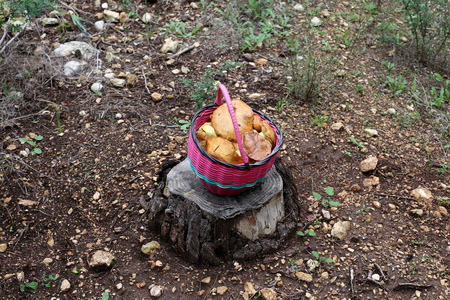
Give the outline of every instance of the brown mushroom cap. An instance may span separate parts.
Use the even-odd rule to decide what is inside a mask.
[[[253,123],[253,129],[254,129],[259,132],[261,132],[262,125],[263,121],[258,116],[254,116]]]
[[[206,140],[206,149],[207,153],[217,159],[228,163],[237,164],[242,164],[244,163],[242,159],[235,150],[233,143],[223,138],[219,137],[213,137]]]
[[[249,158],[255,161],[259,161],[265,158],[270,154],[272,150],[271,143],[264,137],[259,134],[256,130],[251,130],[253,131],[247,132],[243,135],[243,139],[244,149],[246,153]]]
[[[196,136],[197,138],[200,142],[209,138],[217,136],[213,127],[212,127],[210,122],[205,122],[198,130]]]
[[[261,132],[265,137],[271,144],[273,146],[275,146],[276,140],[275,134],[273,128],[265,121],[263,121],[262,124]]]
[[[213,113],[211,117],[211,123],[215,130],[217,135],[224,138],[232,141],[236,141],[236,136],[230,114],[227,107],[226,102],[216,109]],[[232,103],[241,135],[252,130],[253,124],[254,115],[252,109],[246,104],[240,100],[233,100]]]

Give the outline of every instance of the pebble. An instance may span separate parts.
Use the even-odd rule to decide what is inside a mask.
[[[65,293],[63,292],[67,292],[70,289],[71,285],[69,281],[67,279],[63,279],[60,286],[60,292]]]
[[[152,19],[152,17],[151,13],[148,13],[148,12],[144,14],[142,18],[142,21],[147,24],[148,23],[150,23]]]
[[[322,24],[321,20],[317,17],[313,17],[311,20],[311,25],[315,27],[320,26]]]
[[[365,173],[366,172],[374,171],[378,163],[378,158],[372,156],[362,161],[361,160],[360,167],[361,172]]]
[[[378,131],[374,129],[370,129],[368,128],[364,130],[370,137],[374,137],[378,136]]]
[[[160,102],[162,99],[162,95],[159,93],[155,92],[151,94],[151,97],[154,102]]]
[[[163,290],[161,286],[159,285],[150,285],[149,287],[150,291],[150,295],[153,297],[160,297],[162,294]]]
[[[295,273],[295,274],[298,280],[308,282],[312,282],[313,280],[312,275],[308,273],[300,272],[299,272]]]
[[[116,23],[118,22],[120,18],[120,14],[117,12],[109,10],[105,10],[104,9],[103,14],[105,21],[109,22]]]
[[[118,78],[111,78],[110,81],[112,85],[116,87],[121,88],[125,87],[126,83],[126,79]]]
[[[433,196],[430,190],[420,187],[421,188],[417,188],[412,191],[411,192],[411,196],[415,198],[416,200],[420,202],[424,202],[430,206],[433,199]]]
[[[91,85],[91,91],[92,91],[97,94],[100,94],[101,90],[102,92],[103,86],[100,82],[96,82]]]
[[[295,11],[302,12],[304,11],[304,9],[303,5],[299,4],[296,4],[293,8]]]
[[[155,241],[151,241],[151,242],[145,244],[141,247],[141,251],[145,254],[148,255],[152,255],[158,252],[158,251],[161,247],[159,243],[160,242]]]
[[[340,240],[342,240],[346,238],[350,229],[351,225],[350,221],[339,221],[334,224],[332,229],[331,232],[331,236]]]
[[[97,31],[102,31],[104,27],[105,22],[102,20],[96,22],[95,21],[94,26]]]
[[[114,264],[116,259],[114,255],[109,252],[101,250],[97,250],[91,257],[88,263],[90,268],[94,270],[95,271],[105,271],[111,269]]]
[[[381,203],[378,201],[374,200],[372,203],[375,208],[380,209],[381,207]]]
[[[0,253],[2,253],[6,252],[7,248],[7,244],[6,243],[2,243],[1,245],[0,243]]]
[[[420,217],[423,216],[424,211],[421,209],[413,209],[410,211],[412,215],[415,215]]]
[[[342,130],[344,128],[344,124],[341,122],[335,122],[337,123],[333,123],[330,127],[332,130],[337,131]]]
[[[277,293],[274,289],[270,288],[264,288],[260,290],[260,291],[262,298],[262,299],[269,300],[277,300]]]
[[[217,286],[216,293],[219,295],[224,295],[228,290],[229,289],[225,286],[219,286],[218,288]]]

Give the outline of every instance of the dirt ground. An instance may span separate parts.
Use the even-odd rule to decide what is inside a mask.
[[[318,79],[323,82],[317,100],[297,101],[289,95],[286,69],[293,54],[279,39],[244,55],[232,30],[216,20],[228,4],[212,2],[208,9],[188,1],[162,1],[155,3],[123,1],[122,9],[110,1],[109,10],[127,12],[131,17],[124,23],[107,23],[101,33],[88,38],[79,30],[58,32],[55,27],[36,25],[30,27],[2,57],[2,119],[0,157],[0,299],[150,299],[150,288],[162,287],[162,299],[450,299],[450,222],[445,205],[437,200],[450,196],[448,136],[438,134],[434,120],[411,112],[406,93],[393,98],[382,84],[387,74],[384,62],[393,62],[397,73],[429,76],[434,70],[410,60],[391,44],[380,41],[376,25],[368,25],[363,32],[359,22],[346,24],[356,39],[352,45],[342,45],[333,39],[343,24],[344,12],[366,16],[362,4],[337,1],[304,3],[305,11],[295,11],[291,16],[291,37],[304,32],[314,7],[323,21],[312,40],[318,57],[336,57],[324,64]],[[237,261],[225,256],[219,265],[192,264],[172,249],[171,243],[149,229],[147,212],[142,203],[150,200],[158,187],[157,176],[163,161],[186,158],[188,134],[180,120],[190,121],[196,111],[191,98],[195,92],[179,79],[207,81],[204,75],[208,66],[215,72],[213,77],[227,87],[232,98],[240,98],[252,107],[270,116],[284,131],[284,144],[278,156],[292,173],[298,191],[302,217],[295,235],[280,249],[250,261]],[[91,59],[82,75],[65,77],[61,70],[68,60],[80,58],[76,52],[69,57],[56,57],[52,52],[56,45],[75,40],[87,42],[99,50],[98,56]],[[93,23],[103,19],[103,9],[90,1],[75,0],[61,7]],[[109,271],[93,272],[87,262],[97,249],[112,253],[117,259]],[[163,25],[181,21],[193,28],[200,20],[204,26],[195,36],[181,35]],[[169,36],[192,49],[176,56],[159,51]],[[135,74],[138,81],[121,88],[115,87],[104,76],[108,72],[127,78]],[[350,221],[349,234],[341,240],[331,236],[331,228],[340,221]],[[362,174],[359,163],[371,156],[379,158],[375,170]],[[150,257],[141,252],[141,245],[156,240],[162,247]],[[429,200],[418,199],[411,194],[417,188],[427,189],[433,194]],[[22,93],[11,106],[5,99],[12,87]],[[103,82],[102,93],[94,93],[89,89],[94,82]],[[154,17],[147,25],[130,11],[141,17],[148,12]],[[331,207],[317,199],[317,194],[340,205]],[[320,51],[325,39],[331,41],[332,52]],[[65,278],[70,284],[69,290],[61,292],[61,284]],[[97,32],[92,23],[84,22],[87,32]],[[308,269],[307,261],[318,260],[315,270]],[[43,47],[45,55],[33,55],[38,46]],[[326,195],[326,187],[334,188],[334,195]],[[37,145],[19,142],[26,137]],[[25,153],[40,148],[42,154]],[[214,94],[203,103],[213,103]],[[294,7],[295,3],[288,1],[284,5]]]

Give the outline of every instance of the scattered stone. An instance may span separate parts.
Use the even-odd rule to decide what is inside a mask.
[[[41,20],[41,24],[44,26],[54,26],[59,24],[59,20],[56,18],[42,18]]]
[[[379,160],[375,157],[369,157],[361,162],[360,165],[360,169],[363,173],[368,172],[374,171],[377,165],[378,161]]]
[[[372,279],[376,281],[380,281],[381,277],[380,275],[375,273],[375,274],[372,275]]]
[[[119,22],[120,16],[121,15],[117,12],[109,10],[104,10],[103,13],[104,18],[106,22],[116,23]]]
[[[54,54],[57,56],[67,56],[75,53],[76,50],[79,50],[83,59],[89,59],[97,53],[97,49],[96,49],[92,46],[91,45],[84,42],[76,41],[72,41],[60,45],[59,47],[54,50]]]
[[[63,279],[60,286],[60,292],[63,293],[67,292],[70,288],[71,286],[70,282],[66,279]]]
[[[15,144],[12,144],[6,147],[7,152],[8,151],[12,151],[18,148],[17,147]]]
[[[68,61],[64,66],[64,75],[67,76],[72,76],[76,75],[80,73],[86,68],[87,64],[87,62],[83,61]]]
[[[126,23],[129,19],[129,17],[127,13],[123,12],[122,11],[119,15],[119,22],[123,24],[124,23]]]
[[[298,280],[308,282],[312,282],[313,279],[311,274],[306,273],[302,272],[299,272],[295,273],[295,274]]]
[[[417,216],[422,217],[424,212],[422,209],[413,209],[409,212],[411,212],[411,214]]]
[[[390,203],[389,202],[388,206],[391,211],[395,211],[396,210],[396,206],[394,204]]]
[[[151,13],[148,13],[148,12],[144,14],[142,18],[142,21],[147,24],[148,23],[150,23],[152,19],[152,17]]]
[[[249,99],[254,99],[261,98],[262,96],[262,94],[258,93],[253,93],[249,95],[248,96]]]
[[[268,60],[263,58],[258,59],[255,63],[257,64],[255,65],[262,66],[263,66],[267,64],[268,62]]]
[[[447,209],[443,206],[439,206],[438,209],[438,211],[442,216],[449,217],[449,214]]]
[[[102,89],[103,91],[103,86],[100,82],[96,82],[92,84],[90,89],[96,94],[101,94]]]
[[[368,128],[364,130],[370,137],[374,137],[378,136],[378,131],[374,129],[370,129]]]
[[[352,184],[354,185],[350,186],[350,191],[355,192],[360,192],[362,190],[360,186],[357,184]]]
[[[201,280],[201,282],[205,284],[210,284],[211,280],[211,277],[207,277]]]
[[[363,185],[366,187],[372,188],[374,186],[378,186],[380,182],[379,177],[373,176],[370,177],[363,180]]]
[[[228,290],[229,289],[225,286],[219,286],[218,288],[217,286],[216,293],[219,295],[224,295]]]
[[[394,115],[396,114],[396,110],[393,108],[389,108],[386,112],[389,114]]]
[[[244,285],[244,299],[249,299],[249,297],[251,297],[256,294],[256,291],[252,283],[250,282],[246,282]],[[245,297],[246,296],[248,297]]]
[[[277,300],[277,293],[274,289],[270,288],[264,288],[260,290],[260,291],[262,298],[262,299],[269,300]]]
[[[2,243],[1,245],[0,243],[0,253],[2,253],[6,252],[7,248],[7,244],[6,243]]]
[[[377,209],[380,209],[381,207],[381,203],[379,201],[375,200],[372,202],[373,206]]]
[[[131,87],[135,87],[137,85],[138,81],[138,77],[136,75],[132,74],[129,74],[126,76],[127,86]]]
[[[340,122],[335,122],[337,123],[333,123],[330,127],[332,130],[337,131],[342,130],[344,128],[344,124]]]
[[[99,200],[101,195],[100,192],[96,191],[93,196],[93,200]]]
[[[330,211],[322,209],[322,217],[323,215],[324,219],[329,220],[331,219],[331,216]]]
[[[165,39],[165,42],[162,47],[160,51],[163,53],[167,53],[170,52],[175,53],[177,49],[180,42],[178,41],[174,41],[170,38],[166,38],[168,39]]]
[[[152,255],[156,253],[157,253],[161,246],[160,245],[157,241],[152,241],[150,242],[145,244],[141,247],[141,251],[145,254],[148,255]]]
[[[96,22],[95,21],[94,26],[97,31],[102,31],[104,28],[105,22],[102,20]]]
[[[151,297],[155,297],[157,298],[161,296],[163,292],[163,290],[161,286],[159,285],[155,285],[153,284],[149,286],[150,293]]]
[[[436,199],[439,205],[446,207],[450,207],[450,197],[441,196],[437,196]]]
[[[321,13],[321,15],[325,18],[329,17],[331,15],[329,11],[325,9],[326,10],[322,10]]]
[[[308,271],[313,272],[314,272],[316,268],[320,265],[319,261],[313,259],[309,259],[306,263],[306,265],[308,269]]]
[[[44,54],[45,52],[45,48],[42,46],[37,46],[33,52],[34,57],[35,56],[39,56]]]
[[[311,20],[311,25],[315,27],[320,26],[322,24],[321,20],[317,17],[313,17]]]
[[[325,271],[326,272],[321,273],[320,277],[325,280],[328,280],[329,278],[329,273]]]
[[[185,74],[189,73],[190,70],[188,70],[190,69],[184,66],[181,67],[181,71],[184,75]]]
[[[252,62],[254,61],[254,57],[249,53],[245,53],[241,56],[248,62]]]
[[[33,206],[38,204],[38,201],[30,200],[23,199],[19,199],[19,200],[18,204],[24,206]]]
[[[346,238],[350,229],[351,225],[350,221],[339,221],[334,224],[332,229],[331,232],[331,236],[340,240],[342,240]]]
[[[53,259],[51,258],[44,258],[43,263],[48,266],[49,265],[53,262]]]
[[[411,193],[411,196],[415,198],[416,200],[425,204],[429,206],[431,206],[432,200],[433,200],[433,196],[430,190],[427,190],[429,189],[419,187],[419,188],[414,189]]]
[[[109,252],[101,250],[97,250],[92,256],[88,263],[90,268],[94,271],[96,272],[105,271],[111,269],[114,264],[116,259],[114,255]]]
[[[304,11],[304,9],[303,5],[299,4],[296,4],[293,8],[295,11],[302,12]]]
[[[122,88],[126,86],[127,81],[126,79],[118,78],[111,78],[110,81],[113,86],[118,88]]]
[[[154,102],[160,102],[162,99],[162,95],[159,93],[155,92],[151,94],[151,97]]]

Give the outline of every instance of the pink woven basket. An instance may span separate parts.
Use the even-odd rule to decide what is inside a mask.
[[[268,123],[273,128],[276,138],[275,146],[271,154],[262,160],[254,164],[250,164],[247,156],[244,150],[238,124],[235,116],[230,97],[226,88],[223,84],[219,86],[215,104],[211,104],[199,110],[194,116],[191,123],[188,145],[188,157],[192,169],[200,179],[206,189],[215,194],[220,195],[237,195],[252,187],[263,180],[265,175],[272,167],[282,143],[282,132],[274,122],[268,117],[262,113],[253,109],[255,115]],[[199,128],[205,123],[210,121],[210,117],[216,108],[222,104],[222,94],[225,99],[228,109],[232,118],[238,145],[244,164],[232,164],[220,161],[208,154],[200,145],[196,135]]]

